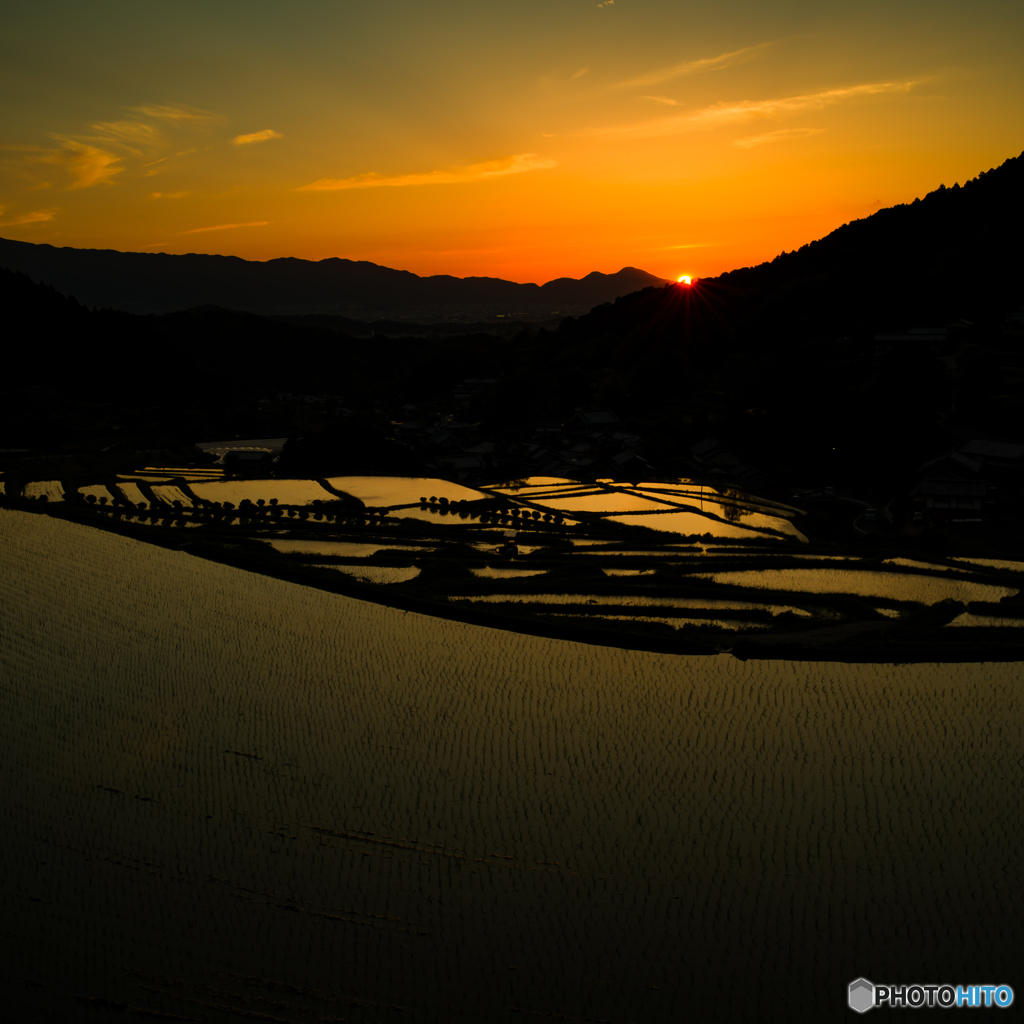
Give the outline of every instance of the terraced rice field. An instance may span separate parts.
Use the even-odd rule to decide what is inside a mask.
[[[483,488],[497,494],[504,494],[544,510],[578,515],[583,513],[630,525],[641,525],[655,530],[686,535],[705,535],[728,538],[792,538],[806,542],[806,538],[790,520],[800,512],[795,508],[735,491],[700,485],[695,481],[680,480],[675,484],[642,483],[633,485],[604,480],[589,484],[534,477],[514,486]]]
[[[436,619],[283,582],[42,515],[0,510],[0,801],[5,867],[0,895],[7,1010],[18,1020],[391,1021],[507,1024],[536,1018],[594,1022],[845,1020],[849,980],[1008,981],[1019,978],[1024,892],[1019,884],[1024,715],[1018,664],[847,665],[671,655],[571,643]]]
[[[50,480],[48,481],[35,481],[27,483],[24,487],[22,492],[24,497],[31,498],[45,497],[49,501],[64,501],[64,495],[63,488],[59,480]]]
[[[930,605],[945,600],[994,602],[1016,593],[1016,588],[959,579],[946,579],[914,573],[888,573],[838,568],[834,570],[810,569],[768,569],[707,574],[717,583],[777,591],[801,591],[811,593],[855,594],[867,597],[884,597],[899,601]]]
[[[1024,572],[1024,562],[999,559],[975,558],[954,558],[955,561],[967,562],[974,565],[1014,572]]]
[[[175,479],[181,479],[189,483],[194,482],[207,482],[221,480],[224,474],[223,469],[210,467],[145,467],[137,472],[119,474],[119,478],[138,481],[153,482],[160,482]]]
[[[255,502],[261,499],[268,502],[274,500],[283,505],[305,505],[315,500],[334,501],[336,496],[325,490],[314,480],[274,480],[228,480],[190,484],[190,488],[197,497],[210,502],[230,502],[237,506],[245,499]]]
[[[84,486],[78,488],[78,493],[84,497],[93,497],[98,500],[104,498],[112,500],[115,496],[111,490],[104,484],[93,484]]]
[[[644,526],[656,530],[687,536],[710,534],[715,537],[741,539],[753,536],[768,538],[772,536],[766,529],[777,529],[780,533],[806,542],[805,537],[787,520],[781,520],[757,514],[750,514],[742,524],[717,521],[694,512],[662,512],[658,513],[607,516],[609,521],[632,525]]]
[[[159,501],[165,504],[173,505],[176,502],[180,502],[183,507],[191,508],[193,504],[192,499],[186,495],[179,486],[168,484],[153,484],[152,489],[153,493]]]
[[[526,578],[545,574],[545,570],[535,569],[522,569],[486,566],[473,568],[472,573],[479,578],[498,579]]]
[[[1018,629],[1024,628],[1024,615],[1016,618],[981,616],[967,612],[963,612],[947,624],[947,627],[970,627],[974,628],[985,627],[1013,628]]]
[[[689,482],[654,484],[576,483],[540,479],[474,490],[433,478],[347,477],[332,481],[237,479],[183,486],[173,482],[116,485],[117,496],[153,495],[152,508],[137,516],[111,502],[92,508],[113,524],[177,532],[188,527],[204,550],[275,551],[287,557],[274,565],[264,557],[255,568],[289,575],[303,571],[311,584],[331,588],[341,578],[376,589],[375,598],[385,600],[379,588],[390,588],[447,615],[456,606],[517,628],[580,638],[579,627],[626,634],[634,646],[687,643],[689,651],[731,649],[748,629],[760,645],[766,630],[797,645],[843,644],[866,632],[882,657],[933,652],[943,661],[957,656],[952,647],[1024,644],[1024,627],[1010,627],[1019,608],[1019,561],[961,557],[874,557],[862,547],[837,554],[836,544],[808,546],[793,524],[797,509],[732,490],[697,489]],[[229,514],[188,500],[192,490],[230,504],[263,500],[268,504]],[[676,510],[695,498],[710,503],[713,494],[725,519]],[[636,527],[650,519],[676,526],[682,534]],[[82,494],[112,495],[109,483],[82,487]],[[31,495],[52,485],[42,480],[28,485]],[[920,613],[944,602],[957,602],[928,616]],[[668,512],[640,511],[660,502]],[[955,634],[941,628],[954,622],[960,627]],[[567,510],[583,503],[574,520]],[[710,541],[708,523],[718,531]]]
[[[677,608],[700,609],[712,608],[734,610],[764,610],[776,615],[788,612],[810,618],[810,613],[794,606],[767,604],[755,604],[747,602],[725,600],[707,597],[697,598],[676,598],[657,595],[610,595],[592,596],[560,593],[535,593],[513,594],[489,593],[482,595],[469,596],[458,599],[488,603],[517,602],[555,605],[573,603],[615,608],[665,606]],[[508,578],[501,576],[494,578]]]
[[[324,540],[270,539],[265,542],[280,552],[316,556],[362,558],[371,556],[382,550],[413,552],[420,554],[427,553],[435,549],[428,546],[415,546],[397,543],[362,543]]]
[[[389,585],[407,582],[417,577],[421,570],[416,566],[407,567],[379,566],[366,564],[358,565],[347,565],[337,564],[329,567],[363,582],[378,585]]]
[[[128,501],[136,505],[143,503],[148,504],[148,500],[135,482],[121,482],[116,485],[118,489]]]
[[[361,476],[331,477],[327,482],[335,489],[356,497],[367,506],[378,507],[420,503],[423,498],[445,498],[450,502],[462,500],[476,500],[484,497],[483,492],[448,481],[434,478]]]
[[[390,510],[387,515],[393,519],[413,519],[439,526],[451,526],[463,523],[472,518],[476,518],[466,511],[458,512],[451,507],[433,506],[408,506]]]

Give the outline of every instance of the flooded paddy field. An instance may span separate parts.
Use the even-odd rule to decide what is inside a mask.
[[[580,483],[543,477],[477,489],[439,479],[364,476],[311,480],[230,478],[192,482],[170,473],[159,483],[155,467],[147,467],[151,479],[70,487],[53,480],[33,482],[3,500],[14,507],[32,508],[188,550],[229,564],[398,607],[566,639],[687,653],[730,650],[742,657],[820,657],[826,647],[832,660],[1016,660],[1024,649],[1024,606],[1019,559],[933,551],[854,544],[810,544],[798,528],[800,509],[741,492],[684,481],[634,484]],[[722,615],[723,607],[750,613]]]
[[[536,1018],[610,1022],[844,1020],[850,979],[1018,982],[1024,894],[1019,884],[1024,722],[1017,663],[891,665],[688,656],[576,643],[436,618],[291,583],[47,515],[0,510],[0,741],[4,846],[3,943],[16,1020],[97,1020],[519,1022]]]

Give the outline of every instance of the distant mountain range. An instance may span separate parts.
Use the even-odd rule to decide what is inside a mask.
[[[211,305],[264,314],[330,314],[372,319],[391,317],[485,320],[502,315],[539,319],[583,313],[593,307],[649,286],[667,284],[665,280],[630,266],[612,274],[594,272],[581,279],[560,278],[538,286],[485,277],[420,276],[367,262],[336,258],[314,261],[288,257],[259,262],[228,256],[194,254],[178,255],[70,248],[0,239],[0,265],[46,283],[89,306],[139,313],[161,313]]]
[[[613,409],[645,443],[640,455],[669,475],[684,471],[690,446],[712,434],[779,480],[877,480],[887,494],[930,455],[950,448],[950,430],[970,436],[1018,437],[1024,420],[1024,336],[1018,311],[1024,301],[1024,160],[1019,157],[962,184],[877,213],[772,261],[682,287],[632,270],[537,287],[477,279],[427,278],[343,260],[250,262],[221,257],[101,253],[0,241],[0,303],[12,342],[5,348],[5,394],[0,406],[0,449],[119,444],[135,450],[191,443],[201,437],[282,436],[316,430],[317,405],[278,403],[277,395],[326,396],[352,410],[383,437],[392,421],[442,414],[479,424],[480,438],[512,446],[534,441],[536,425],[564,421],[574,408]],[[302,311],[332,292],[338,305],[362,274],[365,295],[387,307],[391,289],[411,305],[427,295],[442,319],[473,308],[466,296],[557,296],[531,324],[523,324],[522,305],[509,299],[503,320],[417,327],[408,313],[393,321],[358,322],[342,313],[280,313],[286,302]],[[187,310],[142,316],[112,309],[131,294],[142,308],[160,308],[159,295]],[[568,293],[591,311],[545,326]],[[874,335],[930,327],[905,345],[879,348]],[[462,406],[455,398],[467,378],[497,382]],[[38,259],[27,274],[1,268],[13,260]],[[615,279],[630,293],[606,303]],[[249,306],[265,309],[273,299],[271,316],[244,311]]]

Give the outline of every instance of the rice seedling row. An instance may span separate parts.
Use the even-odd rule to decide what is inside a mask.
[[[386,1020],[513,1022],[529,1017],[594,1021],[756,1020],[764,1016],[764,990],[791,992],[782,1012],[789,1019],[827,1019],[841,1002],[851,968],[883,950],[895,977],[1013,977],[1024,901],[1015,878],[1024,718],[1015,663],[875,665],[683,656],[565,641],[450,621],[275,579],[55,516],[0,509],[0,750],[0,816],[4,832],[5,971],[43,1019]]]

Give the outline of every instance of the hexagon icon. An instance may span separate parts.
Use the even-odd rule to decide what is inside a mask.
[[[856,1012],[863,1013],[872,1008],[874,1001],[874,985],[865,978],[858,978],[849,985],[848,998],[849,1007]]]

